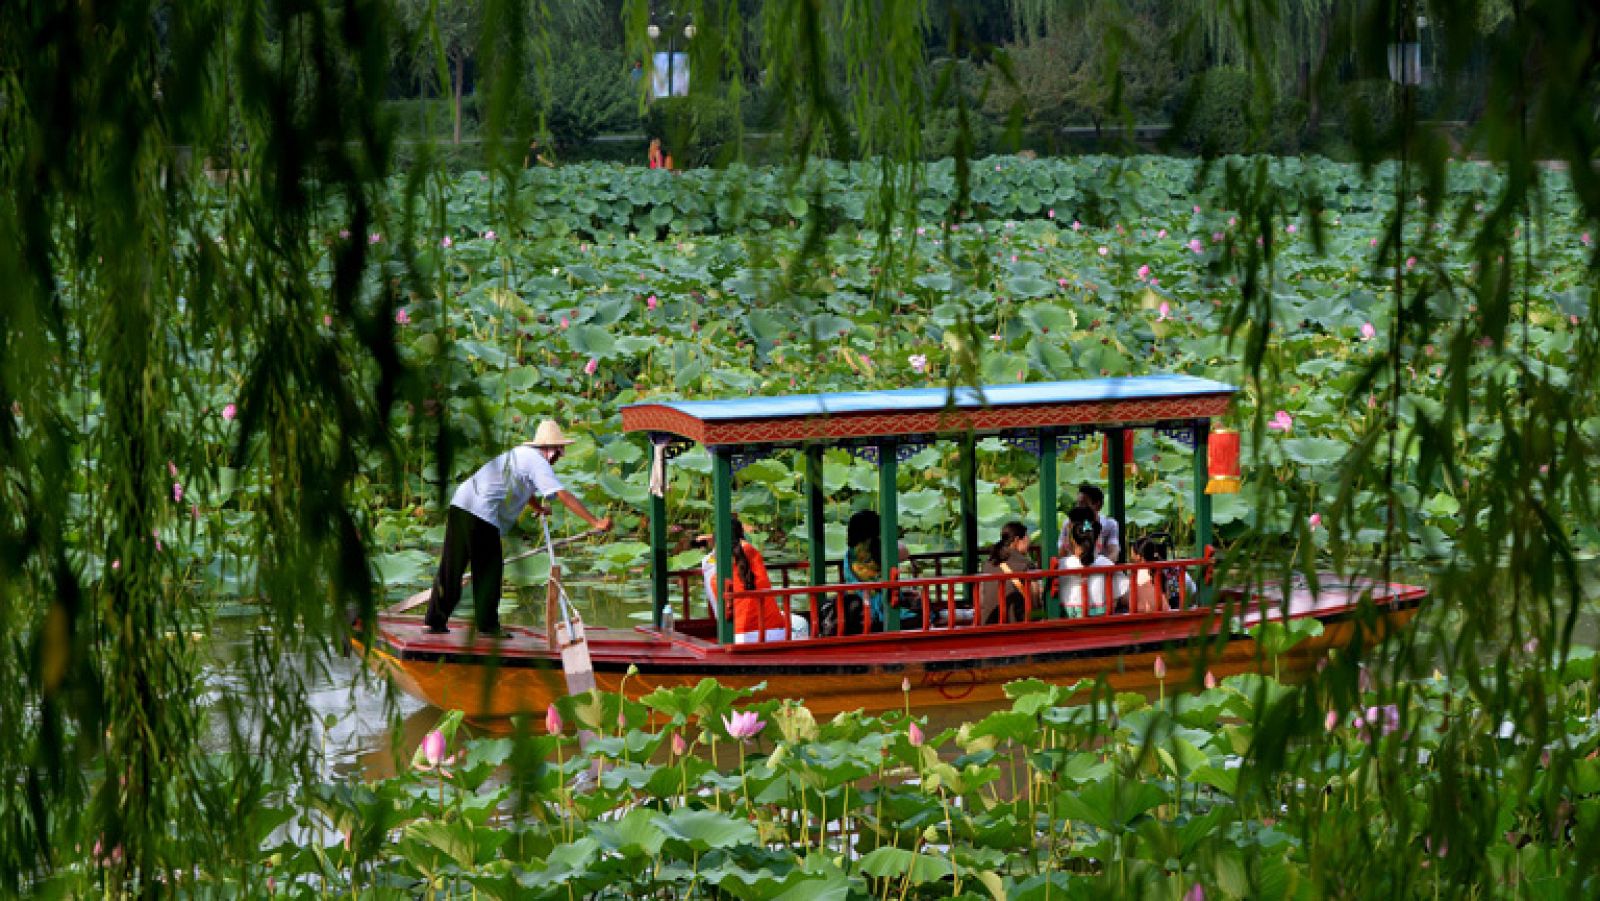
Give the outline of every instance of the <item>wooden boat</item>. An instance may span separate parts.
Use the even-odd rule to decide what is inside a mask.
[[[1419,586],[1323,576],[1315,593],[1305,583],[1239,589],[1214,584],[1209,496],[1206,492],[1210,420],[1224,413],[1236,388],[1189,376],[1164,375],[964,389],[891,391],[630,405],[621,411],[625,431],[646,433],[659,468],[691,442],[712,452],[717,573],[731,572],[731,500],[736,470],[761,457],[789,449],[805,455],[807,480],[809,560],[781,571],[783,585],[766,591],[721,592],[733,605],[775,599],[785,615],[772,627],[794,637],[792,615],[809,627],[807,636],[735,644],[730,616],[694,616],[689,574],[668,572],[665,497],[650,498],[651,575],[655,622],[630,629],[590,627],[587,640],[598,688],[638,697],[657,688],[696,684],[708,676],[732,687],[761,687],[756,697],[800,698],[818,715],[854,709],[882,710],[910,702],[920,707],[998,701],[1007,682],[1028,677],[1060,682],[1105,676],[1114,689],[1155,692],[1154,660],[1163,656],[1169,685],[1184,685],[1202,670],[1221,676],[1268,666],[1246,630],[1267,618],[1316,618],[1325,630],[1277,663],[1291,676],[1362,631],[1368,639],[1405,624],[1427,596]],[[976,440],[994,434],[1039,456],[1040,509],[1056,510],[1055,462],[1062,448],[1104,434],[1110,515],[1125,523],[1124,471],[1130,430],[1154,429],[1188,443],[1194,453],[1194,554],[1186,559],[1065,570],[1053,559],[1042,569],[1014,575],[978,575],[975,455]],[[884,582],[845,585],[827,578],[841,570],[824,555],[822,450],[842,445],[878,464],[883,547],[898,546],[896,465],[917,448],[945,439],[960,444],[962,516],[958,574],[945,574],[941,554],[931,575],[890,572]],[[430,636],[416,617],[381,616],[371,658],[413,696],[481,722],[542,710],[565,690],[559,654],[545,632],[512,626],[508,639],[477,639],[464,630]],[[1087,584],[1100,579],[1111,597],[1119,580],[1161,579],[1166,571],[1178,587],[1169,611],[1136,614],[1086,610]],[[909,607],[918,614],[906,629],[891,615],[879,630],[823,636],[824,610],[879,590],[893,607]],[[971,600],[984,584],[1016,580],[1025,585],[1028,606],[1017,616],[1001,604],[998,623],[971,622]],[[1039,523],[1040,547],[1055,548],[1058,524],[1049,516]],[[673,578],[679,580],[682,610],[666,618]],[[791,574],[804,572],[807,585],[789,585]]]

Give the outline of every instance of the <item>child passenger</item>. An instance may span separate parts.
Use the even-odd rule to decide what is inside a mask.
[[[1111,585],[1110,595],[1114,598],[1124,596],[1129,588],[1126,575],[1119,573],[1108,578],[1106,573],[1084,577],[1070,576],[1061,579],[1061,600],[1064,616],[1071,618],[1103,615],[1107,608],[1108,581]],[[1101,537],[1100,519],[1090,510],[1080,506],[1070,512],[1067,529],[1064,536],[1071,553],[1062,560],[1062,567],[1066,569],[1112,566],[1112,561],[1107,556],[1096,553],[1095,549]]]
[[[1020,573],[1035,569],[1029,554],[1029,540],[1026,527],[1020,522],[1009,522],[1002,527],[1000,537],[991,550],[982,568],[983,574]],[[1002,583],[1006,602],[1006,623],[1023,622],[1028,608],[1029,590],[1022,579],[1008,579],[1003,582],[993,581],[981,583],[979,623],[1000,622],[1000,600]]]

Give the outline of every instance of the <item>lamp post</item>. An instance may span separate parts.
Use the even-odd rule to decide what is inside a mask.
[[[660,21],[665,23],[665,27],[653,21],[647,28],[647,35],[653,41],[658,41],[665,32],[668,44],[667,53],[667,80],[665,96],[682,96],[687,94],[687,84],[683,92],[677,92],[675,77],[676,41],[679,31],[675,26],[676,13],[669,10],[658,17]],[[695,37],[696,28],[690,20],[680,31],[687,42]]]

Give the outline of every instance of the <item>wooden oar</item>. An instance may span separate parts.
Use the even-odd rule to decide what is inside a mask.
[[[431,586],[389,607],[384,611],[389,614],[397,614],[409,611],[427,603],[432,593]],[[552,547],[561,547],[582,541],[600,534],[600,530],[592,529],[582,533],[552,542]],[[505,564],[513,563],[545,551],[543,547],[534,547],[504,559]],[[463,587],[472,580],[473,574],[469,571],[462,579]]]

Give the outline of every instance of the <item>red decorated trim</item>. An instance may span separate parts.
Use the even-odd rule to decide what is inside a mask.
[[[659,432],[681,436],[707,446],[788,443],[929,434],[987,433],[1032,428],[1093,425],[1134,426],[1168,420],[1212,418],[1226,413],[1232,394],[1223,393],[1191,397],[977,408],[855,413],[709,423],[661,404],[636,405],[621,410],[625,432]]]

